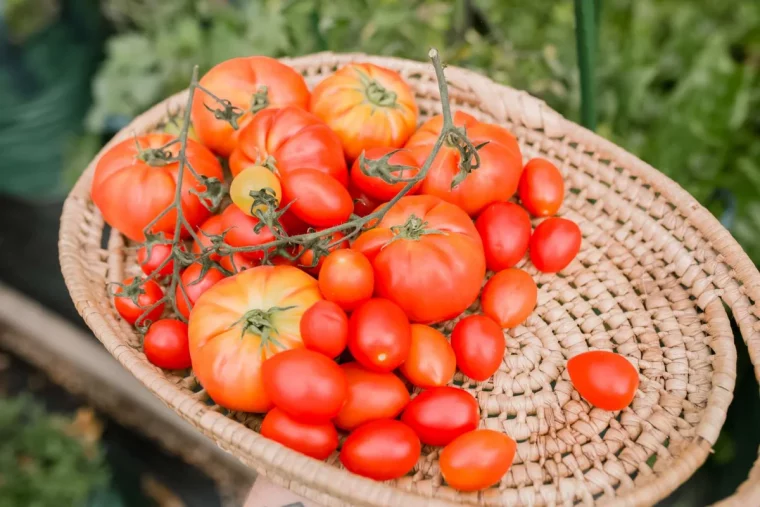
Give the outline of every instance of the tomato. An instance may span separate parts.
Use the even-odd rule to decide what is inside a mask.
[[[188,325],[176,319],[162,319],[153,323],[144,337],[143,350],[148,360],[153,364],[161,368],[174,370],[185,369],[191,366],[188,338]]]
[[[518,194],[523,205],[533,216],[542,217],[555,215],[561,207],[564,197],[564,182],[562,174],[552,162],[541,158],[534,158],[529,161],[524,168],[518,188]]]
[[[328,124],[339,135],[346,157],[353,162],[364,150],[379,147],[401,148],[416,128],[418,111],[413,92],[409,86],[397,72],[369,63],[350,63],[321,82],[314,88],[310,103],[310,110]]]
[[[262,384],[261,363],[283,350],[303,347],[300,331],[300,321],[303,313],[321,299],[316,280],[293,266],[258,266],[218,282],[199,298],[190,317],[189,326],[190,350],[194,374],[212,399],[221,406],[229,409],[250,412],[266,412],[273,405]]]
[[[497,322],[504,328],[513,328],[523,323],[536,307],[538,289],[534,279],[526,272],[516,268],[511,268],[499,272],[489,279],[483,289],[481,296],[481,303],[483,312]]]
[[[362,303],[351,315],[349,321],[349,331],[348,348],[353,356],[361,365],[370,370],[378,372],[390,372],[402,364],[407,358],[411,345],[411,328],[408,318],[401,308],[390,300],[375,298]]]
[[[326,459],[338,448],[338,435],[334,425],[330,422],[311,424],[300,422],[278,408],[273,408],[264,418],[261,428],[261,435],[308,456],[320,460]]]
[[[578,253],[581,246],[582,238],[580,229],[576,223],[564,218],[553,217],[547,219],[537,226],[531,238],[530,245],[530,258],[536,268],[542,272],[553,273],[560,271],[569,265]]]
[[[422,392],[407,405],[400,420],[413,429],[423,443],[430,445],[441,446],[446,445],[457,437],[478,427],[479,415],[478,403],[472,395],[462,389],[447,386],[434,388]]]
[[[480,165],[474,170],[460,183],[452,188],[455,179],[460,171],[461,155],[457,147],[444,143],[429,169],[421,189],[421,193],[439,197],[462,208],[471,216],[476,216],[491,203],[509,200],[517,191],[521,173],[523,168],[521,152],[516,140],[507,130],[497,125],[481,123],[465,113],[457,112],[454,116],[454,123],[460,127],[466,127],[467,136],[474,146],[489,143],[479,149]],[[421,166],[429,155],[440,134],[443,122],[441,116],[436,116],[421,126],[408,142],[406,146],[415,156]]]
[[[350,182],[349,185],[349,191],[354,203],[354,213],[359,216],[363,217],[373,212],[381,203],[371,198],[366,194],[358,189],[355,185]]]
[[[242,115],[236,120],[239,126],[244,127],[256,113],[266,108],[280,108],[288,106],[307,108],[310,94],[302,76],[292,68],[271,58],[263,56],[253,56],[235,58],[219,63],[208,71],[198,83],[217,97],[229,101]],[[198,90],[192,103],[191,120],[197,135],[202,143],[221,156],[229,157],[236,145],[236,141],[242,130],[235,130],[228,121],[216,119],[213,111],[223,108],[202,90]]]
[[[621,355],[609,351],[599,350],[583,352],[568,360],[567,369],[571,380],[575,388],[583,398],[596,407],[611,411],[622,410],[632,402],[639,385],[639,377],[637,369]]]
[[[320,256],[315,265],[314,248],[305,249],[302,244],[297,248],[300,255],[298,258],[298,266],[310,273],[314,275],[318,275],[327,256],[325,255]],[[328,252],[332,252],[339,249],[349,248],[349,240],[339,241],[345,237],[342,232],[337,231],[332,233],[323,248],[327,247]],[[320,228],[319,230],[324,230],[324,228]]]
[[[410,400],[410,396],[402,380],[392,373],[378,373],[366,369],[356,362],[348,362],[340,365],[346,377],[348,384],[348,394],[347,401],[334,421],[337,426],[346,430],[351,430],[362,424],[373,420],[384,419],[393,419],[398,416]]]
[[[226,208],[222,214],[222,228],[227,231],[225,238],[225,242],[234,247],[242,247],[262,245],[276,240],[275,236],[267,226],[263,226],[257,233],[255,229],[260,222],[258,218],[247,215],[235,205],[231,205]],[[264,258],[264,252],[261,250],[241,253],[246,257],[256,260],[260,260]]]
[[[492,319],[483,315],[471,315],[460,320],[455,326],[451,335],[451,345],[456,357],[457,366],[467,377],[479,381],[485,381],[497,371],[502,362],[505,349],[505,339],[501,326]]]
[[[351,311],[372,297],[374,285],[373,267],[367,258],[360,252],[354,250],[342,249],[331,253],[327,256],[319,273],[319,288],[326,300],[333,301],[346,311]]]
[[[298,348],[285,351],[275,355],[264,362],[261,368],[264,390],[275,406],[281,409],[298,421],[309,423],[320,423],[327,422],[337,416],[346,401],[348,393],[348,384],[344,373],[333,360],[317,352],[303,348]]]
[[[375,274],[375,291],[378,296],[392,300],[400,306],[412,321],[423,323],[439,322],[459,315],[477,299],[485,272],[485,258],[480,238],[471,219],[460,209],[433,196],[404,196],[388,211],[376,229],[385,232],[372,232],[373,241],[364,241],[361,235],[351,248],[357,250],[369,249],[368,258],[372,258]],[[390,240],[384,244],[379,243],[383,235]]]
[[[135,278],[128,278],[121,283],[127,288],[118,287],[114,292],[114,305],[120,316],[130,324],[134,325],[143,313],[151,306],[158,302],[165,295],[160,286],[153,280],[147,280],[139,285],[136,285]],[[144,324],[148,321],[154,322],[159,319],[164,309],[165,305],[162,303],[147,314],[138,324]],[[136,302],[131,298],[136,296]]]
[[[178,157],[179,142],[163,150],[158,149],[177,138],[167,134],[146,134],[125,140],[111,147],[98,159],[91,188],[92,199],[108,224],[132,240],[141,242],[145,240],[143,229],[174,202],[178,176],[179,162],[166,162],[166,157]],[[197,227],[211,214],[192,191],[202,192],[206,187],[196,180],[189,170],[184,169],[181,196],[183,215],[191,227]],[[198,174],[223,181],[222,167],[214,155],[204,146],[188,139],[185,156]],[[177,216],[176,210],[172,210],[158,220],[149,230],[154,233],[163,232],[169,235],[174,235]],[[183,228],[183,236],[188,233]]]
[[[288,173],[282,180],[284,201],[286,205],[291,203],[289,210],[293,212],[296,217],[311,225],[319,227],[330,227],[346,222],[349,218],[353,210],[353,201],[347,189],[336,180],[314,169],[297,169]]]
[[[352,249],[363,253],[374,266],[375,259],[382,249],[394,239],[394,233],[388,228],[374,228],[362,233],[351,245]]]
[[[486,429],[481,429],[460,436],[441,451],[439,463],[442,476],[449,486],[459,491],[476,491],[487,488],[498,483],[511,467],[516,451],[516,442],[505,434]]]
[[[419,172],[419,164],[414,156],[407,150],[398,150],[388,147],[378,147],[364,151],[365,162],[364,166],[371,173],[367,174],[362,170],[361,157],[356,160],[351,169],[350,176],[352,185],[361,192],[370,198],[380,202],[386,202],[391,200],[406,186],[407,182],[387,183],[374,171],[386,169],[391,176],[398,178],[414,178]],[[419,180],[406,195],[411,195],[417,192],[423,182]],[[378,160],[391,153],[393,153],[381,167],[374,169],[379,164]],[[391,166],[400,166],[406,168],[390,172]]]
[[[490,205],[479,215],[475,223],[483,243],[488,270],[498,271],[515,266],[523,257],[528,249],[531,233],[531,222],[528,214],[520,205],[509,202],[498,202]]]
[[[346,349],[348,338],[348,318],[344,310],[332,301],[318,301],[303,314],[300,323],[300,331],[305,348],[324,354],[332,359],[338,356]]]
[[[210,267],[201,278],[202,266],[200,263],[194,263],[189,266],[182,272],[179,283],[176,288],[175,294],[178,311],[186,318],[189,318],[191,311],[200,296],[219,281],[226,277],[218,268]],[[189,300],[190,305],[188,308],[188,303],[181,290],[180,284],[184,286],[186,295]]]
[[[456,358],[451,346],[444,335],[430,326],[414,323],[411,327],[412,335],[410,352],[406,360],[400,367],[401,373],[413,384],[418,387],[427,388],[445,385],[452,379],[456,370]]]
[[[173,273],[174,263],[173,259],[166,260],[172,255],[172,245],[164,243],[155,243],[150,246],[150,255],[148,258],[148,247],[144,245],[137,250],[137,260],[142,270],[146,275],[150,275],[157,270],[160,276],[165,276]],[[160,266],[165,262],[164,266]]]
[[[366,423],[354,430],[344,442],[339,456],[342,463],[348,470],[356,474],[380,481],[393,479],[401,477],[409,473],[416,464],[421,452],[421,445],[419,440],[412,430],[404,424],[395,420],[384,419]]]
[[[235,274],[245,270],[250,269],[261,264],[261,262],[247,257],[241,252],[236,252],[230,255],[226,255],[219,260],[219,264],[226,270]]]
[[[279,204],[282,197],[282,191],[279,178],[270,170],[262,166],[254,165],[246,168],[234,177],[229,189],[230,197],[235,205],[241,210],[248,215],[255,216],[258,211],[265,212],[270,208],[267,204],[260,204],[254,205],[255,196],[263,192],[268,195],[273,199],[274,203]]]
[[[241,172],[244,168],[259,164],[265,164],[274,170],[276,174],[282,178],[294,170],[305,168],[315,169],[334,178],[344,186],[348,185],[348,172],[339,137],[327,125],[314,115],[297,107],[288,107],[283,109],[262,111],[247,126],[240,131],[237,148],[230,158],[230,168],[233,176]]]
[[[196,254],[200,255],[202,250],[212,246],[212,242],[209,236],[221,235],[225,231],[222,215],[214,215],[207,219],[200,227],[196,234],[200,242],[200,246],[197,242],[193,242],[191,251]],[[211,253],[209,259],[218,261],[220,259],[220,255],[216,253]]]

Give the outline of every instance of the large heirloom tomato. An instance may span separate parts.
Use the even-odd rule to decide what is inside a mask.
[[[259,111],[268,107],[279,108],[289,106],[308,107],[309,92],[303,77],[293,69],[271,58],[262,56],[232,58],[215,66],[200,79],[200,85],[221,99],[228,100],[240,116],[235,120],[241,128]],[[235,147],[240,130],[235,130],[228,121],[216,118],[214,112],[209,110],[219,110],[223,107],[204,92],[198,89],[193,101],[191,115],[192,123],[196,133],[201,142],[215,152],[225,157],[229,157]]]
[[[230,168],[234,177],[244,169],[259,164],[265,164],[274,169],[281,178],[293,170],[307,168],[316,169],[333,177],[345,187],[348,183],[348,172],[339,137],[324,123],[311,113],[296,107],[288,107],[280,109],[270,109],[257,114],[249,124],[240,131],[236,149],[230,158]]]
[[[200,383],[216,403],[228,409],[252,412],[265,412],[273,405],[262,386],[261,362],[283,350],[303,347],[300,332],[300,321],[304,312],[322,298],[315,279],[297,268],[290,266],[258,266],[221,281],[205,292],[195,304],[189,320],[189,339],[193,370]]]
[[[368,63],[356,63],[347,65],[317,85],[311,97],[310,110],[327,123],[340,137],[346,157],[351,161],[355,160],[363,150],[378,147],[401,148],[416,128],[418,111],[411,88],[397,72]]]
[[[520,148],[515,138],[505,129],[497,125],[478,122],[474,117],[462,112],[457,112],[454,116],[454,124],[465,129],[467,136],[474,146],[486,144],[479,149],[480,166],[474,170],[460,183],[453,188],[454,179],[460,171],[461,155],[459,150],[454,146],[444,143],[429,170],[421,188],[421,193],[437,196],[460,207],[473,217],[491,203],[509,200],[517,190],[523,166]],[[436,116],[422,125],[408,141],[406,148],[412,151],[421,166],[429,155],[440,134],[443,123],[442,116]]]
[[[379,296],[396,302],[414,322],[431,323],[453,318],[469,307],[477,298],[486,269],[482,243],[471,219],[460,209],[432,195],[404,196],[388,211],[376,229],[368,232],[373,241],[365,240],[362,234],[351,248],[362,251],[373,263],[375,275],[375,292]]]
[[[97,163],[91,189],[92,198],[107,223],[131,239],[137,241],[145,241],[143,230],[154,219],[174,202],[178,176],[179,162],[166,162],[167,157],[177,157],[179,142],[163,150],[157,150],[177,138],[168,134],[148,134],[125,140],[108,149]],[[197,181],[189,171],[185,169],[182,185],[182,207],[184,216],[192,228],[198,226],[211,214],[191,190],[202,191],[206,188]],[[223,180],[222,166],[211,152],[201,144],[188,139],[186,153],[188,160],[198,174]],[[151,227],[151,232],[163,232],[173,236],[177,217],[176,210],[171,210]]]

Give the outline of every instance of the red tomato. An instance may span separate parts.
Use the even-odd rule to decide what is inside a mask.
[[[163,291],[159,285],[153,280],[147,280],[138,287],[133,285],[135,278],[128,278],[121,283],[128,288],[126,291],[120,287],[115,290],[114,305],[119,314],[130,324],[134,325],[143,313],[151,306],[160,300],[164,295]],[[164,304],[162,303],[148,313],[138,324],[144,324],[148,321],[154,322],[159,319],[164,309]],[[134,295],[137,299],[137,304],[131,299]]]
[[[472,395],[461,389],[454,387],[438,387],[422,392],[407,405],[400,420],[410,426],[419,437],[423,443],[436,446],[444,446],[462,434],[476,429],[478,425],[479,415],[478,403]]]
[[[421,189],[421,193],[436,196],[460,207],[472,216],[478,215],[485,207],[494,202],[509,200],[517,190],[522,170],[522,158],[519,146],[514,137],[505,129],[497,125],[481,123],[465,113],[457,112],[454,116],[454,123],[460,127],[466,127],[467,136],[474,146],[489,143],[478,150],[481,164],[460,183],[452,188],[455,179],[460,171],[461,153],[456,147],[444,144],[429,169]],[[406,148],[412,151],[421,166],[429,155],[440,134],[443,122],[441,116],[436,116],[421,126],[406,144]]]
[[[346,311],[352,311],[372,297],[374,285],[373,267],[367,258],[360,252],[354,250],[344,249],[335,251],[327,256],[319,273],[319,287],[325,299],[335,302]]]
[[[612,352],[600,350],[581,353],[568,360],[567,369],[574,387],[584,399],[596,407],[611,411],[622,410],[632,402],[639,384],[639,377],[637,369],[621,355]]]
[[[180,143],[176,143],[161,152],[157,150],[177,138],[167,134],[146,134],[125,140],[111,147],[98,159],[91,188],[91,196],[106,222],[132,240],[141,242],[145,240],[143,229],[174,202],[179,168],[179,162],[166,162],[167,157],[177,157]],[[186,169],[183,173],[181,196],[183,215],[192,228],[198,226],[211,214],[192,191],[201,192],[206,188]],[[206,147],[191,140],[187,140],[186,157],[198,174],[224,180],[220,163]],[[152,233],[162,232],[173,235],[177,218],[176,210],[171,210],[150,227]],[[183,228],[183,236],[188,233]]]
[[[336,180],[314,169],[297,169],[288,173],[282,180],[284,204],[292,203],[289,209],[298,218],[311,225],[318,227],[330,227],[346,222],[349,218],[353,210],[353,202],[347,189]]]
[[[314,257],[314,249],[304,249],[303,244],[297,248],[300,255],[298,258],[298,266],[317,277],[327,256],[323,255],[319,258],[315,266]],[[349,248],[349,244],[348,240],[338,241],[346,236],[340,232],[335,232],[330,236],[328,245],[335,244],[327,250],[330,252],[340,249],[344,249]]]
[[[256,115],[252,121],[239,132],[237,148],[230,159],[230,168],[234,177],[245,168],[263,163],[275,169],[276,174],[282,177],[297,169],[308,168],[313,169],[333,177],[345,187],[348,183],[348,172],[339,137],[327,125],[314,115],[297,107],[288,107],[281,109],[271,109]]]
[[[222,215],[214,215],[207,219],[200,227],[196,235],[200,241],[200,245],[194,241],[193,243],[191,251],[196,254],[200,255],[202,250],[212,246],[212,240],[207,236],[212,236],[221,235],[224,230],[223,217]],[[219,254],[214,253],[209,256],[209,259],[218,261],[220,258]]]
[[[334,425],[330,422],[311,424],[300,422],[278,408],[273,408],[264,418],[261,428],[261,435],[308,456],[320,460],[326,459],[338,448],[338,435]]]
[[[582,238],[580,229],[576,223],[564,218],[553,217],[547,219],[537,226],[531,238],[530,245],[530,257],[537,270],[548,273],[555,273],[562,270],[570,264],[580,250]]]
[[[393,479],[401,477],[409,473],[416,464],[421,452],[421,445],[419,439],[409,427],[399,421],[385,419],[366,423],[356,429],[351,433],[343,444],[340,454],[340,459],[343,465],[350,471],[356,474],[380,481]]]
[[[392,300],[400,306],[412,321],[423,323],[439,322],[458,316],[477,299],[485,272],[485,259],[481,240],[471,219],[460,209],[433,196],[404,196],[387,212],[375,230],[384,232],[369,231],[372,235],[373,241],[365,241],[362,235],[352,246],[353,250],[367,251],[367,257],[372,258],[375,274],[375,291],[378,296]],[[380,243],[383,236],[390,239],[384,244]]]
[[[411,345],[411,328],[407,316],[399,306],[389,300],[376,298],[368,300],[357,308],[352,314],[349,320],[349,334],[348,347],[352,355],[361,365],[370,370],[380,372],[389,372],[401,365],[407,358]]]
[[[523,323],[533,311],[536,305],[538,289],[534,280],[527,272],[516,268],[511,268],[499,272],[489,279],[482,291],[481,300],[483,312],[496,321],[504,328],[513,328]]]
[[[332,301],[318,301],[303,314],[300,324],[301,337],[306,348],[323,354],[331,358],[339,356],[346,349],[348,338],[348,318],[344,310]]]
[[[358,189],[355,185],[350,182],[349,185],[349,191],[354,203],[354,213],[360,217],[364,217],[374,211],[381,203],[371,198],[366,194]]]
[[[487,488],[498,483],[511,467],[516,451],[516,442],[505,434],[486,429],[482,429],[462,435],[448,445],[441,451],[439,465],[444,479],[452,489],[463,491],[476,491]]]
[[[394,233],[388,228],[373,228],[361,234],[353,243],[351,248],[364,254],[370,262],[374,264],[375,259],[382,249],[394,239]]]
[[[407,150],[398,150],[388,147],[380,147],[367,150],[363,153],[366,160],[364,166],[371,172],[366,175],[362,169],[361,157],[356,160],[351,169],[350,176],[352,185],[371,199],[381,202],[386,202],[391,200],[406,186],[407,182],[400,182],[392,184],[385,182],[376,172],[372,172],[374,166],[378,164],[378,160],[395,151],[380,169],[386,169],[393,176],[397,178],[413,178],[419,173],[419,164],[414,156]],[[422,184],[421,180],[405,195],[410,195],[416,193]],[[390,172],[390,166],[406,166],[407,168]]]
[[[260,245],[274,241],[276,238],[270,229],[266,226],[263,227],[256,233],[255,228],[260,222],[257,218],[247,215],[235,205],[231,205],[226,208],[222,214],[222,228],[227,231],[224,241],[234,247],[243,247]],[[246,257],[256,260],[260,260],[264,258],[264,252],[260,250],[242,253]]]
[[[480,214],[475,223],[483,243],[488,270],[498,271],[515,266],[523,257],[528,249],[531,233],[531,222],[528,213],[517,204],[509,202],[498,202],[490,205]]]
[[[545,159],[535,158],[529,161],[524,168],[519,184],[518,193],[523,206],[534,216],[542,217],[555,215],[561,207],[564,197],[564,181],[561,173],[553,163]]]
[[[427,388],[445,385],[452,379],[456,370],[456,358],[451,346],[444,335],[430,326],[419,324],[411,325],[412,337],[410,352],[406,360],[400,367],[401,373],[413,384],[418,387]]]
[[[161,368],[174,370],[185,369],[191,366],[188,338],[188,325],[176,319],[162,319],[153,323],[144,337],[143,348],[147,359],[153,364]]]
[[[150,250],[150,257],[148,257],[148,250],[147,246],[141,246],[137,251],[137,260],[143,272],[148,275],[161,268],[158,272],[160,276],[165,276],[173,273],[174,264],[174,260],[170,259],[161,267],[161,266],[172,254],[172,245],[163,243],[152,244]]]
[[[348,393],[348,384],[344,373],[333,360],[317,352],[300,348],[281,352],[266,360],[262,366],[262,374],[264,390],[275,406],[281,409],[298,421],[309,423],[324,423],[337,416],[346,401]]]
[[[366,149],[386,146],[396,148],[402,147],[416,127],[418,111],[414,95],[410,87],[397,72],[369,63],[352,63],[345,66],[321,82],[314,88],[310,104],[310,110],[325,121],[338,135],[341,140],[346,157],[352,162]]]
[[[485,381],[497,371],[502,362],[505,348],[505,340],[502,329],[493,319],[483,315],[471,315],[460,320],[455,326],[451,335],[451,345],[456,357],[457,366],[467,377],[479,381]]]
[[[397,417],[408,403],[411,398],[402,380],[392,373],[378,373],[366,369],[356,362],[350,362],[339,365],[346,375],[348,386],[348,395],[346,403],[334,421],[337,426],[346,430],[351,430],[362,424],[373,420],[384,419],[393,419]]]
[[[229,101],[242,115],[236,120],[239,126],[244,127],[256,113],[265,108],[280,108],[293,105],[306,110],[310,95],[305,81],[301,75],[290,67],[271,58],[263,56],[252,56],[235,58],[217,64],[202,77],[199,84],[218,97]],[[229,157],[235,147],[242,129],[236,131],[228,121],[215,118],[214,112],[207,109],[217,110],[222,107],[204,92],[199,89],[194,97],[191,114],[191,120],[196,133],[201,142],[223,157]]]
[[[217,269],[212,267],[207,270],[205,274],[201,277],[202,269],[202,265],[198,263],[194,263],[185,269],[182,274],[179,283],[176,288],[175,296],[178,310],[185,318],[189,318],[192,309],[200,296],[210,288],[225,277],[223,273]],[[189,307],[181,289],[180,284],[185,287],[185,292],[190,303]]]
[[[243,253],[239,252],[232,253],[234,254],[224,256],[219,260],[219,264],[225,269],[235,274],[245,270],[262,264],[259,261],[251,259],[250,257],[246,257]]]

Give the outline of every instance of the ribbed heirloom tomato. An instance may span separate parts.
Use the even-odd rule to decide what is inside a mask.
[[[407,405],[400,420],[410,426],[419,437],[422,442],[429,445],[442,446],[447,444],[460,435],[478,428],[479,410],[478,403],[472,395],[462,389],[446,386],[433,388],[422,392]]]
[[[292,266],[258,266],[219,282],[199,298],[190,317],[189,326],[190,351],[195,375],[214,401],[227,409],[254,412],[265,412],[273,405],[262,386],[261,362],[283,350],[303,347],[300,332],[300,321],[304,312],[322,298],[314,278]]]
[[[354,163],[350,172],[351,185],[370,198],[378,202],[387,202],[397,195],[408,183],[401,181],[392,184],[385,181],[380,177],[383,171],[394,178],[407,179],[415,177],[419,172],[419,163],[409,150],[399,150],[388,147],[380,147],[367,150],[363,154],[364,160],[360,157]],[[416,193],[423,182],[419,180],[406,195],[412,195]],[[403,169],[390,171],[391,167],[399,166]]]
[[[340,368],[344,371],[348,384],[348,396],[345,404],[334,421],[337,426],[346,430],[351,430],[360,425],[373,420],[384,419],[392,419],[398,416],[410,400],[410,396],[402,380],[394,374],[389,372],[382,373],[370,371],[355,362],[342,363]]]
[[[626,407],[632,402],[639,384],[638,372],[634,366],[621,355],[609,351],[598,350],[581,353],[571,358],[567,363],[567,369],[573,385],[583,398],[596,407],[612,411],[621,410]]]

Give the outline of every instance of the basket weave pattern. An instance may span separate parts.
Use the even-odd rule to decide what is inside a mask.
[[[133,249],[120,234],[105,232],[103,220],[89,197],[95,161],[89,166],[67,200],[62,218],[60,253],[64,276],[77,308],[106,348],[156,395],[223,448],[271,479],[324,505],[412,506],[457,504],[492,505],[649,505],[668,495],[704,462],[723,424],[735,384],[736,353],[730,322],[724,304],[730,307],[748,345],[756,372],[760,376],[760,311],[754,302],[760,300],[760,275],[727,231],[683,189],[633,156],[559,116],[539,100],[462,69],[447,68],[452,106],[484,120],[506,126],[517,136],[526,160],[538,155],[552,160],[566,176],[567,196],[560,214],[578,222],[583,234],[583,248],[575,261],[559,275],[540,274],[525,260],[521,266],[533,275],[539,286],[538,307],[525,324],[506,333],[507,349],[502,366],[492,379],[479,384],[457,373],[453,383],[471,391],[480,402],[481,426],[505,432],[518,442],[515,463],[498,486],[479,493],[459,493],[445,486],[438,469],[438,449],[425,447],[412,476],[380,484],[343,471],[335,454],[325,464],[300,455],[256,434],[261,417],[227,412],[212,403],[192,375],[182,378],[150,366],[141,350],[139,335],[113,311],[105,285],[139,273]],[[564,366],[568,358],[589,348],[613,350],[627,357],[640,371],[640,388],[632,405],[618,414],[591,407],[574,391]],[[399,71],[415,91],[423,120],[441,111],[433,66],[404,60],[353,55],[320,54],[286,61],[304,75],[311,86],[350,61],[370,61]],[[152,129],[170,110],[184,106],[187,92],[171,97],[132,122],[112,142]],[[757,481],[748,481],[742,489],[745,500],[758,494]],[[442,325],[448,333],[454,321]]]

